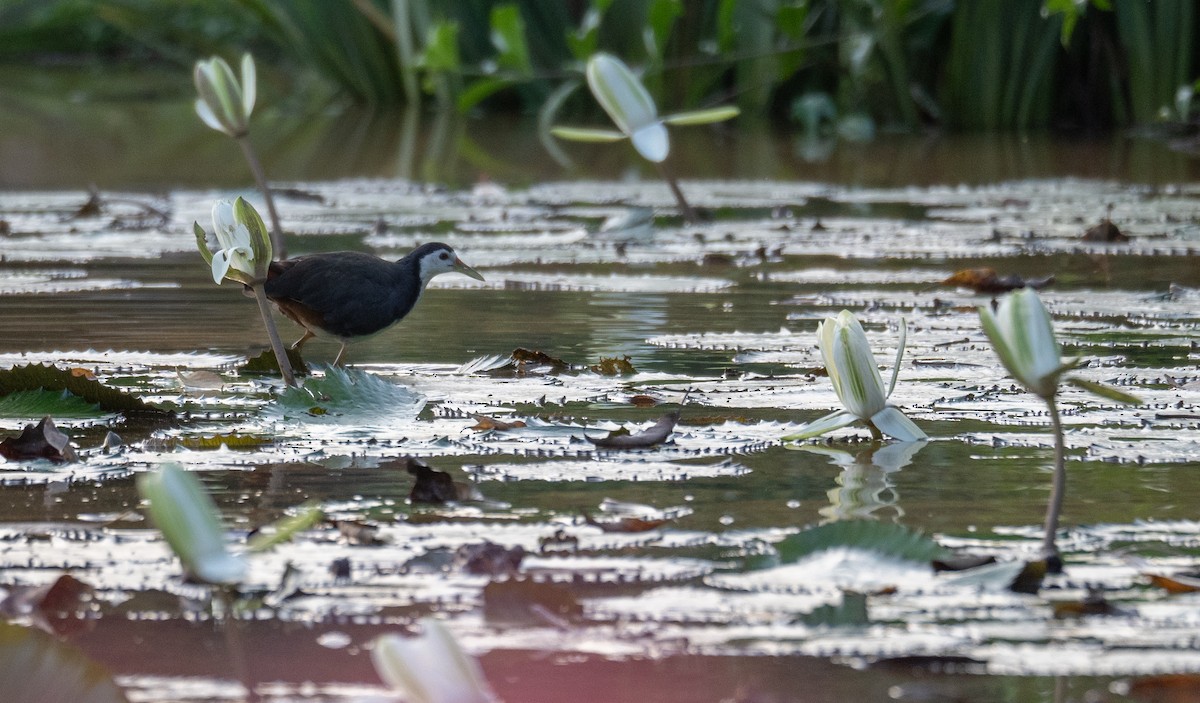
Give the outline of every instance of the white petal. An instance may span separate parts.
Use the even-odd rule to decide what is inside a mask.
[[[631,134],[658,121],[657,108],[647,90],[620,59],[605,53],[597,53],[589,59],[586,69],[587,82],[594,96],[621,131]]]
[[[665,160],[669,152],[669,137],[665,126],[662,122],[657,122],[632,132],[630,136],[632,143],[640,155],[652,162],[658,163]]]
[[[849,412],[839,410],[818,419],[802,427],[796,433],[783,437],[782,441],[796,441],[811,438],[849,425],[855,422],[860,418]]]
[[[214,280],[218,285],[223,281],[231,265],[229,250],[225,249],[221,249],[213,254],[212,263],[212,271]]]
[[[415,638],[405,638],[394,635],[385,635],[377,638],[371,651],[372,660],[380,677],[393,688],[403,692],[407,698],[419,703],[487,703],[493,699],[476,661],[466,654],[441,624],[434,620],[427,618],[422,620],[423,634]]]
[[[243,56],[241,66],[241,84],[243,102],[244,118],[249,119],[254,107],[256,99],[256,70],[254,60],[250,53],[246,52]]]
[[[198,97],[195,102],[195,111],[203,122],[212,129],[226,133],[226,128],[218,119],[206,102]]]
[[[927,439],[927,435],[914,423],[895,407],[888,406],[871,416],[870,420],[875,427],[887,435],[905,442]]]
[[[845,408],[865,421],[885,407],[886,403],[882,379],[875,364],[875,359],[857,320],[850,316],[852,324],[838,324],[833,345],[833,357],[842,381],[842,403]],[[839,316],[839,323],[844,321]]]
[[[237,224],[232,203],[227,200],[219,200],[214,203],[212,210],[212,217],[214,228],[214,234],[217,240],[219,248],[227,248],[238,245],[232,237]]]

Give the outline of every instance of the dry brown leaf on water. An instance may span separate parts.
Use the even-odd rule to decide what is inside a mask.
[[[59,463],[78,461],[78,456],[71,446],[69,437],[57,429],[52,419],[47,415],[36,425],[28,423],[19,437],[9,437],[0,442],[0,456],[11,461],[33,460],[42,458]]]
[[[523,420],[517,420],[510,422],[503,421],[481,414],[473,414],[472,418],[476,420],[476,424],[470,427],[469,429],[481,431],[505,431],[527,427]]]
[[[631,397],[628,402],[637,407],[651,407],[659,404],[660,401],[649,395],[643,394],[639,394]]]
[[[68,370],[73,377],[82,378],[91,381],[96,381],[97,377],[93,371],[91,370],[80,367],[74,367]]]
[[[1170,674],[1141,677],[1124,682],[1123,693],[1134,700],[1146,703],[1200,703],[1200,675],[1188,673],[1182,674]]]
[[[1116,616],[1130,614],[1109,602],[1101,592],[1095,591],[1090,591],[1087,595],[1080,600],[1074,601],[1059,601],[1052,604],[1053,613],[1055,618],[1060,619],[1078,618],[1091,615]]]
[[[598,521],[584,511],[583,516],[586,524],[597,527],[607,533],[634,533],[650,531],[667,524],[671,520],[664,518],[652,518],[622,517],[610,520]]]
[[[612,358],[602,357],[598,363],[589,367],[591,371],[600,375],[609,376],[619,376],[636,374],[636,370],[630,361],[630,357],[626,355],[621,358]]]
[[[680,418],[681,413],[677,410],[665,415],[649,428],[636,434],[631,434],[626,430],[617,430],[602,438],[596,438],[584,436],[598,448],[609,449],[630,449],[649,448],[665,442],[669,438]]]
[[[1142,575],[1147,577],[1153,585],[1163,589],[1172,594],[1192,593],[1200,591],[1200,578],[1190,575],[1182,575],[1168,576],[1147,573]]]
[[[540,351],[517,348],[512,353],[511,357],[517,371],[521,372],[533,370],[538,367],[550,367],[550,372],[555,373],[571,369],[570,365],[563,360]]]
[[[940,282],[944,285],[969,288],[978,293],[999,294],[1026,287],[1037,289],[1044,288],[1054,282],[1054,276],[1050,275],[1042,278],[1024,278],[1018,275],[999,276],[994,269],[987,267],[960,270]]]
[[[644,532],[656,529],[678,518],[692,513],[692,509],[687,507],[678,507],[659,509],[653,506],[604,498],[599,507],[601,511],[611,517],[598,521],[585,511],[583,514],[584,520],[589,525],[600,528],[603,532],[616,533],[631,533]]]

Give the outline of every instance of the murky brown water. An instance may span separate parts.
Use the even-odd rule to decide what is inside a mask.
[[[100,122],[87,104],[46,124],[29,105],[0,114],[0,170],[0,216],[11,228],[0,244],[0,368],[40,361],[93,369],[101,381],[187,413],[187,420],[156,428],[95,413],[59,421],[86,455],[79,465],[0,464],[1,586],[47,583],[65,570],[98,588],[99,615],[74,641],[113,670],[138,700],[230,700],[240,695],[200,590],[178,583],[178,566],[138,514],[132,476],[172,460],[200,473],[238,536],[312,499],[335,517],[378,521],[381,546],[353,545],[328,525],[253,561],[250,587],[273,590],[287,561],[300,570],[302,592],[243,623],[252,675],[268,700],[353,700],[381,692],[362,647],[430,612],[445,615],[507,701],[1126,700],[1109,689],[1116,679],[1200,668],[1194,597],[1163,595],[1139,574],[1200,569],[1200,419],[1196,340],[1200,201],[1192,161],[1153,142],[1118,139],[1100,144],[1033,138],[886,138],[870,146],[840,145],[821,163],[805,163],[792,136],[679,130],[674,146],[690,197],[716,214],[715,223],[685,227],[669,215],[671,196],[620,149],[569,149],[591,182],[545,158],[533,130],[473,120],[396,132],[396,118],[333,117],[295,125],[267,112],[261,139],[269,172],[305,191],[279,202],[295,254],[352,247],[394,257],[421,241],[445,239],[488,278],[484,284],[444,275],[400,326],[352,347],[350,364],[370,374],[361,403],[327,402],[322,415],[278,396],[278,383],[236,374],[235,367],[264,343],[254,304],[231,286],[215,287],[191,244],[190,221],[206,223],[213,198],[245,193],[236,150],[197,124],[186,105],[141,106]],[[1058,280],[1044,295],[1070,353],[1093,359],[1081,373],[1139,393],[1148,404],[1127,410],[1066,390],[1070,477],[1063,544],[1069,569],[1035,596],[955,587],[921,572],[896,576],[896,593],[870,595],[868,626],[810,627],[801,616],[840,598],[840,588],[873,591],[870,568],[847,583],[820,572],[760,569],[752,558],[801,526],[855,517],[896,522],[934,534],[946,545],[1017,558],[1034,550],[1049,486],[1050,440],[1039,404],[1011,386],[983,340],[974,308],[989,298],[937,284],[954,270],[977,266]],[[778,438],[837,406],[816,351],[815,322],[846,307],[861,316],[881,359],[892,359],[899,316],[908,319],[908,351],[894,399],[933,439],[902,457],[851,429],[805,452],[781,447]],[[484,577],[440,567],[453,549],[487,540],[531,551],[522,569],[532,579],[568,582],[583,611],[564,630],[534,618],[512,623],[487,612]],[[407,505],[411,480],[393,461],[409,453],[478,484],[488,502],[440,509]],[[627,354],[639,373],[619,379],[580,371],[510,377],[463,366],[523,346],[581,365]],[[637,453],[599,452],[583,439],[625,424],[642,429],[687,396],[673,444]],[[679,510],[682,516],[646,534],[605,533],[583,521],[608,499]],[[167,224],[127,230],[112,223],[138,206],[114,201],[102,216],[72,220],[89,184],[170,211]],[[1124,614],[1062,621],[1050,609],[1099,585]],[[1078,236],[1113,205],[1112,220],[1135,238],[1128,244],[1081,244]],[[932,674],[916,659],[880,664],[893,657],[970,657],[986,675]],[[601,233],[600,223],[635,206],[658,209],[654,229]],[[187,449],[187,442],[234,431],[270,440],[253,449]],[[512,433],[472,431],[472,412],[527,422]],[[223,388],[186,388],[178,369],[219,371]],[[337,345],[317,340],[306,349],[311,362],[328,363]],[[110,427],[129,445],[118,454],[95,451]],[[561,530],[576,547],[538,553]],[[335,581],[328,565],[349,558],[351,579]],[[6,436],[33,418],[0,416]],[[635,394],[656,396],[662,407],[634,408]],[[280,317],[285,338],[299,333]]]

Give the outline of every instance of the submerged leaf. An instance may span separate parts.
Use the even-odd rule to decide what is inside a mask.
[[[331,418],[365,416],[375,419],[384,414],[416,417],[425,406],[425,398],[411,389],[358,369],[338,367],[328,367],[323,376],[306,379],[301,386],[287,388],[278,396],[278,402],[282,410],[300,412],[312,417]]]

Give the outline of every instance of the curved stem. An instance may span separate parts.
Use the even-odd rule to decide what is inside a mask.
[[[235,614],[235,600],[231,587],[216,587],[216,593],[223,609],[220,625],[224,632],[227,651],[235,675],[242,684],[246,692],[246,700],[251,702],[259,700],[254,683],[250,676],[240,630],[240,625]]]
[[[1051,497],[1047,509],[1043,542],[1043,552],[1045,557],[1058,557],[1058,551],[1055,541],[1059,518],[1065,493],[1066,476],[1065,471],[1065,441],[1061,418],[1055,401],[1052,397],[1047,399],[1055,445],[1055,455],[1054,472]]]
[[[275,356],[285,383],[290,387],[294,387],[296,383],[289,359],[279,336],[272,317],[269,303],[261,285],[255,284],[252,288],[269,337],[272,349]]]
[[[689,224],[696,224],[700,222],[700,218],[695,210],[686,199],[676,180],[669,172],[664,162],[658,162],[656,165],[662,177],[667,183],[676,200],[684,220]]]
[[[266,204],[271,224],[271,239],[275,259],[282,260],[287,258],[287,254],[282,229],[273,198],[260,161],[246,134],[237,138],[238,143],[250,168],[258,187],[262,193]]]

